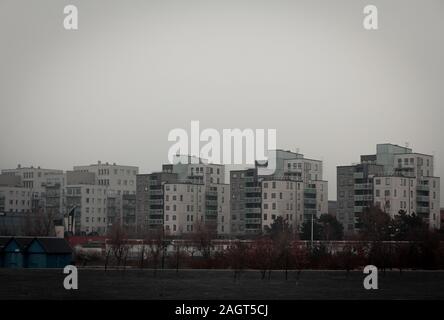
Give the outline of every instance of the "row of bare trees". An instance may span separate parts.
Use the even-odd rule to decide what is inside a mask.
[[[128,262],[134,267],[153,269],[155,275],[158,269],[175,268],[177,272],[182,268],[232,268],[235,281],[245,269],[259,270],[261,279],[270,278],[273,270],[283,270],[286,280],[290,270],[295,271],[298,277],[303,269],[340,269],[350,271],[368,264],[374,264],[384,270],[396,268],[401,271],[407,268],[419,268],[423,269],[444,268],[444,249],[438,233],[432,231],[415,215],[409,216],[402,212],[393,219],[377,208],[369,208],[361,217],[359,234],[338,246],[338,242],[332,243],[324,238],[335,239],[342,231],[331,218],[319,219],[318,234],[324,234],[313,243],[301,240],[288,223],[280,217],[261,235],[247,241],[233,240],[224,248],[215,248],[215,231],[207,228],[203,225],[197,226],[196,231],[178,240],[168,237],[161,229],[147,233],[136,242],[130,240],[122,227],[117,224],[109,231],[104,262],[106,269],[109,265],[125,268]]]

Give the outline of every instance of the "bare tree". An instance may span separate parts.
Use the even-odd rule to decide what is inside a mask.
[[[112,253],[118,267],[121,265],[122,261],[124,262],[124,268],[126,263],[126,259],[129,251],[129,247],[127,243],[127,236],[124,230],[119,223],[114,223],[109,233],[109,247],[107,252],[106,263],[107,265],[110,253]]]

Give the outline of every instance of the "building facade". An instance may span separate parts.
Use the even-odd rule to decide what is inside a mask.
[[[328,183],[322,179],[322,161],[304,158],[303,154],[280,150],[274,151],[276,168],[271,174],[264,174],[267,170],[262,170],[263,164],[257,162],[255,168],[230,172],[231,210],[231,233],[238,236],[248,236],[260,234],[268,228],[277,217],[281,217],[291,225],[296,232],[300,230],[303,223],[328,212]]]
[[[393,217],[402,210],[409,214],[418,214],[432,228],[440,228],[439,206],[440,202],[440,178],[434,176],[433,156],[412,152],[412,149],[391,144],[378,144],[376,155],[363,155],[359,164],[337,167],[337,218],[343,224],[345,232],[354,233],[359,230],[360,223],[359,219],[364,209],[370,206],[376,206]]]

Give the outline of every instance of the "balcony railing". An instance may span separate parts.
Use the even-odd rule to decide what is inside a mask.
[[[354,179],[363,179],[364,177],[364,173],[362,172],[355,172],[354,175]]]
[[[304,193],[309,194],[316,194],[316,189],[314,188],[305,188],[304,191]]]
[[[257,193],[261,192],[261,187],[247,187],[244,189],[245,193]]]
[[[162,225],[163,223],[163,219],[149,219],[148,222],[149,224],[154,225]]]
[[[428,202],[430,201],[430,197],[428,196],[422,196],[418,195],[417,197],[417,201],[420,202]]]
[[[367,190],[372,189],[372,184],[370,183],[363,183],[359,184],[355,184],[354,189],[357,190]]]
[[[362,213],[367,206],[354,206],[354,213]]]
[[[371,201],[373,200],[373,196],[371,195],[354,195],[354,200],[357,201]]]
[[[261,213],[261,208],[245,208],[245,213]]]
[[[315,204],[317,203],[316,198],[304,198],[304,203],[307,204]]]
[[[417,206],[417,210],[416,210],[418,214],[425,214],[430,212],[430,208],[428,207]]]
[[[262,220],[259,218],[246,218],[245,220],[245,224],[256,224],[260,225],[262,224]]]

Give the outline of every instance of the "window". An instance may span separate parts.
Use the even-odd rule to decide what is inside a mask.
[[[267,218],[267,214],[264,214],[263,217],[263,218],[266,222]]]

